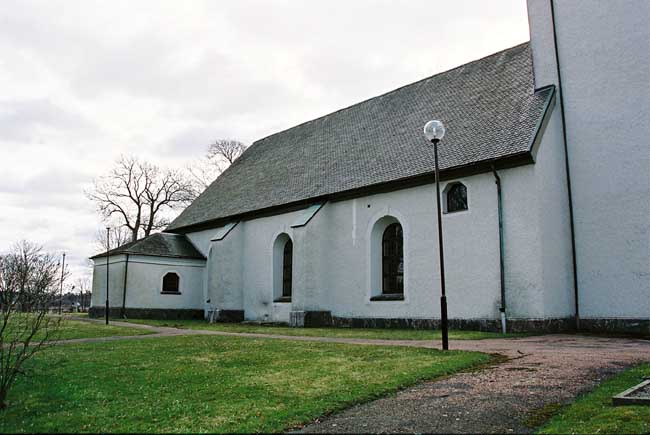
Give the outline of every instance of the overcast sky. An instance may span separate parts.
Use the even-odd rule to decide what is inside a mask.
[[[86,258],[94,253],[93,237],[103,225],[83,192],[97,176],[106,172],[121,153],[130,153],[165,165],[181,167],[204,153],[209,142],[217,138],[237,138],[248,144],[269,134],[528,40],[528,24],[524,0],[404,0],[400,1],[360,0],[105,1],[1,0],[0,13],[0,252],[21,239],[31,240],[58,254],[65,251],[75,274],[88,273]]]

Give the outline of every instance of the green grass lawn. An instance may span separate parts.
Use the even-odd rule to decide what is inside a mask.
[[[201,320],[162,320],[128,319],[129,322],[144,324],[182,328],[212,330],[227,332],[273,334],[295,336],[333,337],[346,338],[356,338],[402,340],[438,340],[442,337],[439,330],[392,329],[348,328],[293,328],[285,326],[263,325],[228,323],[211,323]],[[451,330],[449,334],[450,339],[459,340],[496,338],[511,338],[531,335],[522,333],[510,333],[505,335],[500,333],[473,331],[463,331]]]
[[[133,328],[95,323],[81,321],[77,321],[69,319],[64,319],[59,329],[55,334],[53,338],[60,340],[74,339],[79,338],[94,338],[110,336],[121,336],[144,335],[154,333],[150,331],[137,328]]]
[[[454,351],[445,352],[429,349],[256,339],[220,336],[185,336],[61,346],[40,354],[30,365],[35,376],[21,378],[10,394],[8,409],[0,414],[0,433],[35,432],[277,432],[314,419],[326,413],[343,409],[357,402],[370,400],[423,380],[435,378],[490,361],[490,356],[481,353]]]
[[[64,317],[58,327],[50,329],[49,335],[49,340],[62,340],[82,338],[94,338],[110,336],[125,336],[150,334],[153,332],[139,328],[131,327],[115,326],[111,325],[107,326],[103,324],[72,320],[71,318]],[[29,324],[31,320],[24,320],[27,315],[23,314],[14,314],[10,319],[8,328],[5,332],[5,339],[13,335],[22,337],[31,330],[31,328],[25,329],[25,324]],[[34,341],[40,340],[46,335],[43,329],[34,336]],[[52,320],[56,321],[56,317]]]
[[[650,376],[650,364],[644,364],[624,372],[602,383],[596,390],[581,397],[554,417],[540,429],[538,433],[549,434],[650,434],[650,406],[623,406],[613,407],[611,397],[618,394],[642,381],[644,376]]]

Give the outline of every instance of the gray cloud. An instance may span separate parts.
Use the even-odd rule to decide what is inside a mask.
[[[79,193],[85,184],[89,183],[92,179],[93,174],[76,169],[69,169],[50,167],[42,170],[35,171],[22,180],[12,177],[8,180],[4,181],[0,187],[0,193],[16,193],[21,194],[25,193],[62,194]]]
[[[26,143],[41,141],[50,133],[57,130],[73,136],[88,135],[93,129],[93,125],[84,116],[58,106],[47,99],[37,98],[35,99],[13,100],[0,100],[0,139],[5,140],[11,140]]]

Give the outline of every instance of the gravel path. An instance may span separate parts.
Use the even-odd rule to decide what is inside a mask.
[[[579,394],[592,389],[603,379],[633,364],[643,361],[650,361],[650,341],[642,340],[569,335],[548,335],[509,340],[454,341],[450,344],[454,349],[473,350],[491,353],[499,353],[509,357],[508,361],[477,372],[461,373],[436,382],[427,382],[388,397],[354,407],[306,426],[300,431],[307,433],[531,433],[530,420],[552,406],[569,402]]]

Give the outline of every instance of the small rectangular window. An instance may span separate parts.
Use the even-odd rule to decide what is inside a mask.
[[[468,209],[467,193],[467,189],[465,185],[461,183],[454,183],[445,188],[445,212],[449,213],[466,210]]]
[[[165,293],[179,293],[179,281],[180,281],[179,277],[176,273],[170,272],[165,275],[163,279],[162,292]]]

